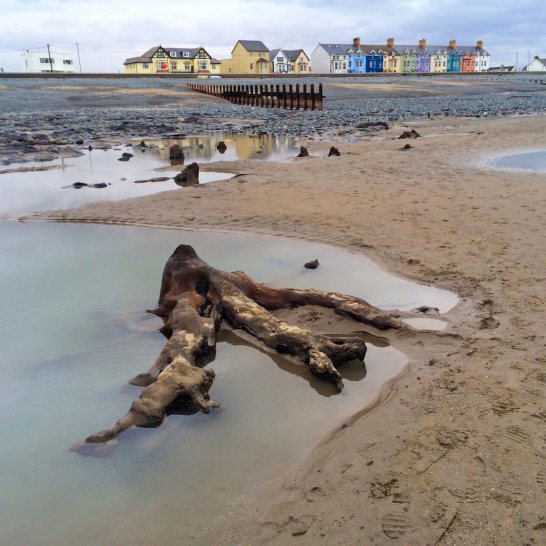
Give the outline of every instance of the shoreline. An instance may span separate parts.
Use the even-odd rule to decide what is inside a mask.
[[[514,543],[538,539],[542,529],[540,506],[544,504],[543,454],[541,450],[541,386],[544,382],[544,299],[539,289],[544,258],[531,250],[540,248],[544,227],[540,206],[546,195],[542,175],[509,171],[486,171],[471,162],[491,149],[515,149],[546,142],[546,116],[435,121],[411,123],[422,132],[443,126],[467,127],[476,131],[444,140],[442,136],[418,139],[409,153],[397,151],[401,141],[343,143],[342,158],[297,160],[287,164],[236,162],[247,183],[229,179],[208,188],[187,188],[127,201],[84,206],[79,209],[34,215],[29,219],[138,225],[154,218],[163,222],[160,227],[180,230],[197,219],[201,226],[283,235],[300,230],[297,237],[363,252],[381,267],[406,278],[455,291],[461,302],[448,313],[450,332],[459,332],[461,341],[438,337],[436,343],[408,338],[391,342],[409,357],[406,390],[401,383],[379,412],[369,411],[315,447],[303,463],[251,504],[252,512],[241,511],[227,528],[210,528],[200,540],[222,540],[222,544],[288,544],[382,543],[388,539],[404,544],[430,544],[448,534],[451,542],[473,544]],[[178,211],[191,209],[195,220],[180,215]],[[312,144],[314,149],[327,150],[327,142]]]

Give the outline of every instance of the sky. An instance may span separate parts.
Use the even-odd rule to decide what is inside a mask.
[[[546,57],[546,11],[543,0],[357,0],[277,0],[273,1],[227,0],[85,0],[0,0],[0,67],[6,71],[23,71],[21,56],[23,50],[44,47],[49,44],[74,50],[79,43],[82,71],[87,72],[122,72],[125,58],[139,55],[151,47],[160,44],[167,47],[190,47],[203,46],[214,58],[226,58],[238,39],[262,40],[268,48],[305,49],[309,56],[318,43],[351,43],[354,37],[360,37],[363,44],[383,44],[388,37],[395,37],[395,44],[416,44],[420,38],[426,38],[429,44],[442,45],[455,38],[460,45],[473,45],[480,38],[491,55],[491,65],[515,64],[518,51],[520,68],[527,63],[528,55]]]

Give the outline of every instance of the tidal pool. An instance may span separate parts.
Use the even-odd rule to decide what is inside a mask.
[[[183,191],[173,180],[158,182],[135,183],[135,181],[149,179],[156,177],[172,177],[185,167],[177,167],[165,172],[157,172],[158,168],[166,167],[170,164],[152,151],[147,152],[128,146],[124,146],[116,149],[100,150],[102,149],[82,150],[83,155],[76,158],[60,158],[54,161],[39,163],[28,163],[21,165],[10,165],[3,170],[12,170],[17,167],[46,167],[46,170],[0,173],[0,213],[5,216],[12,217],[28,213],[46,210],[76,207],[87,203],[101,201],[116,201],[176,189]],[[200,184],[230,178],[229,174],[213,172],[200,172]],[[88,184],[107,183],[107,188],[98,188],[85,187],[78,189],[69,186],[76,182],[82,182]],[[129,161],[117,161],[124,152],[135,154]]]
[[[166,340],[155,330],[162,322],[143,311],[156,304],[163,265],[178,243],[191,243],[205,260],[217,267],[230,270],[242,269],[257,279],[279,285],[336,289],[363,297],[380,306],[409,309],[422,304],[448,310],[458,301],[454,294],[402,280],[383,271],[367,259],[333,247],[288,239],[250,235],[150,229],[120,226],[0,222],[0,295],[4,323],[0,333],[0,424],[3,444],[0,453],[0,524],[2,544],[47,545],[119,545],[191,543],[191,535],[221,515],[226,517],[240,498],[297,461],[327,432],[376,398],[384,383],[403,371],[408,361],[402,352],[371,339],[364,369],[360,362],[342,368],[346,389],[338,395],[300,366],[247,345],[227,331],[218,346],[216,360],[209,365],[217,373],[210,395],[225,406],[217,414],[170,415],[159,429],[132,429],[121,436],[116,450],[106,458],[83,457],[68,450],[72,444],[109,425],[124,413],[141,390],[127,384],[127,380],[150,366]],[[318,258],[322,266],[313,272],[301,266],[309,258]]]
[[[494,158],[490,163],[493,168],[498,169],[517,170],[542,173],[546,172],[546,150],[537,150],[534,151],[515,153],[504,155]]]

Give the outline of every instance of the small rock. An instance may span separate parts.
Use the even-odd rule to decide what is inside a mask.
[[[412,139],[419,138],[420,134],[414,129],[410,130],[412,131],[405,130],[399,137],[399,139]]]
[[[406,144],[401,148],[399,149],[403,151],[411,150],[413,148],[410,144]]]
[[[304,268],[309,269],[317,269],[320,264],[318,260],[316,259],[314,259],[314,260],[306,262],[304,265]]]
[[[181,173],[177,174],[174,178],[175,183],[180,186],[185,187],[199,184],[199,165],[194,162],[186,167]]]
[[[217,145],[217,149],[220,154],[224,154],[226,152],[227,148],[227,147],[224,141],[220,141]]]
[[[308,157],[309,155],[307,148],[303,146],[301,146],[300,149],[300,151],[297,157]]]
[[[341,155],[339,151],[336,147],[332,146],[329,151],[328,156],[329,157],[333,156],[337,156],[339,157]]]

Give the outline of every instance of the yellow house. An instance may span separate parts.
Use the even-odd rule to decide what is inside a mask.
[[[202,47],[194,48],[177,48],[163,47],[160,45],[150,49],[140,56],[126,59],[124,63],[125,73],[132,74],[179,73],[214,74],[220,74],[220,62],[212,58],[210,54]]]
[[[263,74],[272,72],[269,49],[261,41],[249,40],[239,40],[233,48],[231,59],[221,60],[221,70],[222,74]]]
[[[382,46],[383,60],[383,72],[397,73],[401,71],[401,56],[394,46],[394,38],[388,38],[386,46]]]

